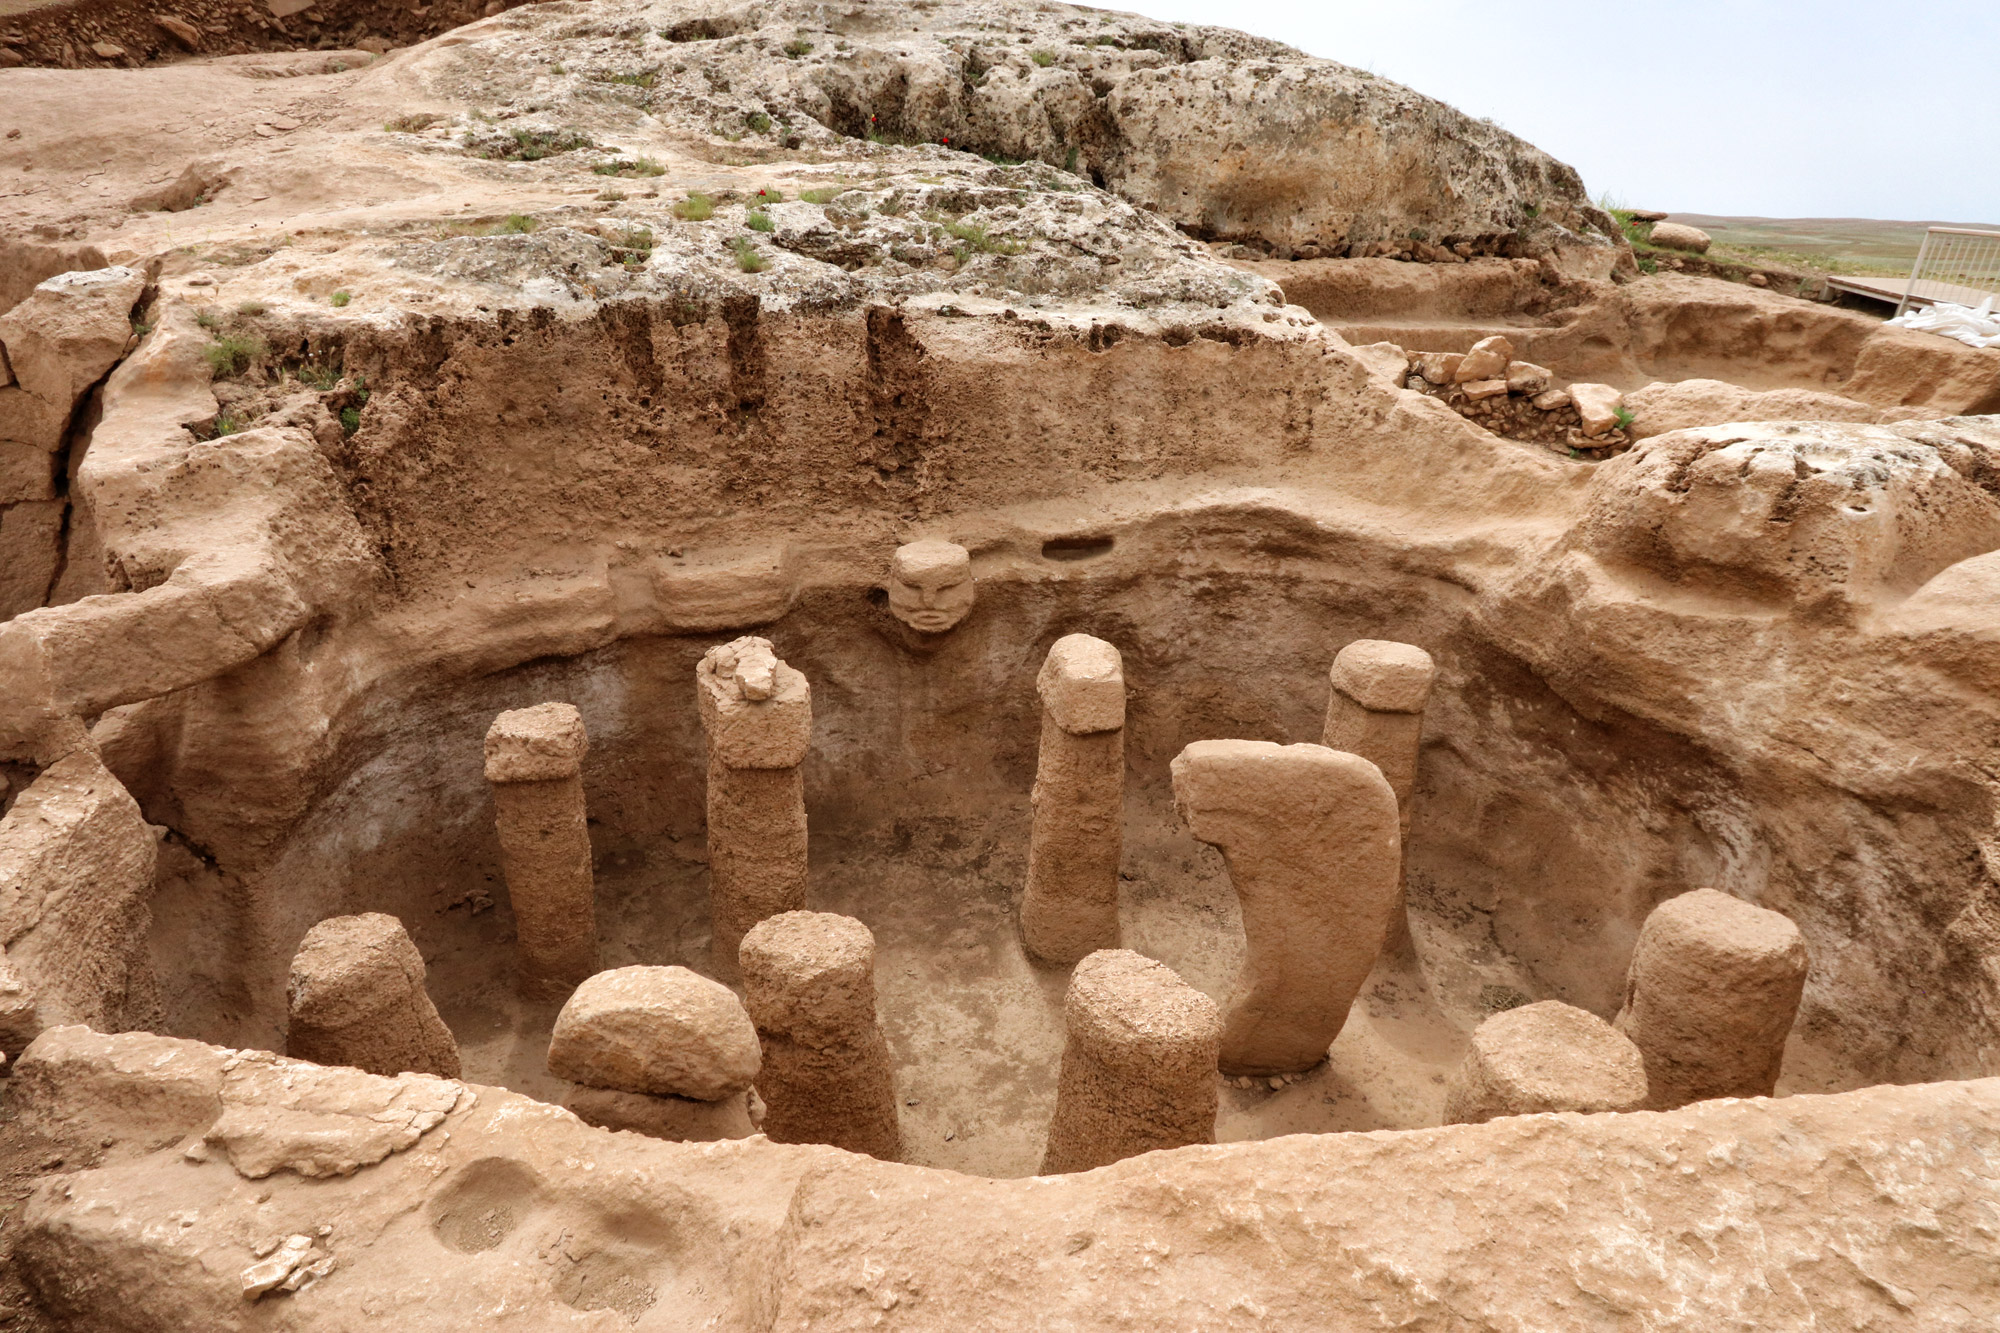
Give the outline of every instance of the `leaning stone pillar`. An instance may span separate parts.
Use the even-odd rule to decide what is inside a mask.
[[[1170,968],[1130,950],[1095,951],[1075,967],[1065,998],[1066,1043],[1060,1072],[1057,1104],[1040,1173],[1046,1175],[1088,1170],[1146,1152],[1213,1141],[1218,1095],[1216,1068],[1222,1028],[1215,1002],[1183,982]]]
[[[516,925],[522,993],[541,998],[560,998],[597,971],[592,862],[580,768],[588,744],[579,711],[567,703],[547,703],[498,715],[485,739],[485,770],[495,801],[504,870]]]
[[[889,1052],[875,1016],[874,937],[862,922],[834,914],[792,911],[762,920],[743,938],[740,961],[747,1005],[764,1051],[759,1088],[766,1105],[763,1133],[780,1143],[825,1143],[890,1161],[900,1156],[901,1144]]]
[[[1436,672],[1432,657],[1420,647],[1390,641],[1357,640],[1340,651],[1331,669],[1331,694],[1321,742],[1328,748],[1355,754],[1375,764],[1389,784],[1397,800],[1401,844],[1407,852],[1424,711]],[[1399,877],[1398,900],[1390,922],[1385,948],[1399,952],[1409,939],[1404,887]]]
[[[388,1077],[410,1071],[457,1079],[461,1072],[459,1048],[426,992],[424,961],[398,919],[384,913],[368,913],[324,919],[307,932],[292,962],[287,990],[289,1015],[286,1054],[320,1064],[352,1067]]]
[[[1638,1111],[1646,1105],[1647,1083],[1643,1060],[1634,1044],[1599,1017],[1553,999],[1523,1006],[1488,1017],[1474,1032],[1468,1052],[1448,1083],[1444,1123],[1479,1123],[1499,1117],[1565,1111],[1585,1113]]]
[[[1046,962],[1068,965],[1099,949],[1115,948],[1118,941],[1118,875],[1122,846],[1125,694],[1121,655],[1113,645],[1088,635],[1072,633],[1053,644],[1037,679],[1043,714],[1026,885],[1019,922],[1028,951]]]
[[[1321,746],[1213,739],[1190,744],[1171,764],[1176,806],[1196,838],[1220,848],[1241,906],[1247,948],[1244,965],[1225,1017],[1219,1064],[1227,1073],[1258,1076],[1302,1071],[1324,1059],[1382,946],[1396,896],[1400,861],[1396,803],[1389,785],[1370,761]]]
[[[709,743],[707,782],[707,829],[715,966],[733,976],[742,939],[751,926],[772,915],[805,907],[807,884],[807,826],[800,766],[809,746],[811,723],[810,687],[804,675],[777,659],[769,640],[747,636],[710,650],[697,666],[698,709]]]
[[[1651,1109],[1668,1110],[1705,1099],[1772,1095],[1808,971],[1808,955],[1797,927],[1785,916],[1705,887],[1673,898],[1654,909],[1644,924],[1628,972],[1624,1002],[1615,1024],[1637,1046],[1645,1061]]]

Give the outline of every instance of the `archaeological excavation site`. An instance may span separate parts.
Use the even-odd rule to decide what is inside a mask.
[[[1253,36],[1040,0],[578,0],[407,11],[359,1],[58,5],[0,19],[0,1330],[883,1331],[1977,1332],[2000,1324],[2000,352],[1888,324],[1787,280],[1641,262],[1575,170],[1512,134],[1382,78]]]

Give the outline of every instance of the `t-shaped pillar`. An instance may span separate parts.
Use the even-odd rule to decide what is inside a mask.
[[[1115,948],[1118,941],[1118,872],[1122,847],[1125,688],[1120,655],[1114,645],[1085,634],[1071,634],[1052,645],[1037,680],[1043,713],[1026,886],[1021,909],[1021,933],[1030,952],[1049,963],[1070,964],[1099,949]]]

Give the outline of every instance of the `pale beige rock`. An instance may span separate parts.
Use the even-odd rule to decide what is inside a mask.
[[[1383,944],[1395,903],[1400,867],[1396,797],[1378,769],[1364,759],[1318,746],[1229,740],[1194,742],[1171,764],[1176,806],[1194,836],[1221,849],[1242,908],[1247,952],[1227,1013],[1219,1061],[1227,1074],[1269,1075],[1307,1069],[1324,1059]]]
[[[549,703],[499,714],[485,740],[486,774],[494,801],[503,864],[516,925],[520,985],[524,993],[550,998],[563,996],[598,969],[592,860],[580,772],[586,741],[579,711],[569,704]]]
[[[1071,634],[1051,646],[1036,683],[1045,711],[1032,799],[1033,811],[1026,883],[1019,916],[1023,940],[1032,954],[1048,963],[1070,964],[1096,949],[1116,947],[1118,932],[1118,874],[1122,851],[1125,690],[1121,656],[1113,645],[1087,635]]]
[[[757,1131],[752,1111],[753,1088],[710,1101],[678,1096],[659,1096],[580,1086],[566,1094],[561,1105],[587,1124],[607,1130],[631,1132],[669,1141],[708,1142],[746,1138]]]
[[[0,313],[0,340],[15,383],[0,390],[0,439],[52,452],[62,447],[64,431],[79,400],[119,359],[131,338],[130,314],[146,284],[145,276],[131,268],[117,267],[64,273],[40,283],[18,306]]]
[[[1607,1023],[1584,1010],[1553,1000],[1523,1006],[1488,1017],[1475,1029],[1468,1052],[1448,1083],[1444,1115],[1445,1123],[1479,1123],[1498,1117],[1568,1111],[1586,1113],[1636,1111],[1647,1105],[1647,1081],[1644,1060],[1632,1042]]]
[[[1506,379],[1491,379],[1470,381],[1459,386],[1468,400],[1477,401],[1506,396],[1509,392],[1509,386]]]
[[[924,540],[899,546],[892,557],[887,586],[890,612],[910,628],[926,634],[941,634],[955,628],[971,610],[977,592],[969,554],[963,546],[939,540]]]
[[[1751,286],[1759,288],[1769,288],[1769,279],[1764,273],[1752,273],[1744,280]]]
[[[1611,386],[1594,383],[1572,383],[1567,390],[1579,414],[1584,432],[1588,436],[1601,436],[1618,425],[1618,409],[1623,405],[1623,395]]]
[[[292,962],[287,991],[289,1015],[286,1054],[323,1065],[344,1065],[383,1075],[416,1072],[457,1079],[461,1071],[458,1046],[426,992],[424,961],[397,918],[379,912],[325,919],[309,930]]]
[[[1362,639],[1351,642],[1337,654],[1329,676],[1334,688],[1366,710],[1377,712],[1420,714],[1428,702],[1435,676],[1435,664],[1430,654],[1417,646],[1392,641]]]
[[[1644,1056],[1651,1108],[1670,1109],[1714,1097],[1765,1097],[1773,1094],[1808,971],[1807,950],[1796,926],[1784,916],[1712,889],[1699,889],[1668,900],[1649,915],[1632,958],[1617,1026]]]
[[[1428,383],[1441,386],[1456,382],[1456,373],[1466,358],[1464,353],[1420,352],[1414,354],[1413,365]]]
[[[1874,423],[1904,419],[1919,413],[1917,409],[1885,409],[1840,395],[1805,389],[1750,390],[1714,379],[1694,379],[1672,383],[1656,382],[1624,395],[1624,404],[1635,418],[1627,429],[1633,440],[1644,439],[1678,430],[1736,422],[1812,420]]]
[[[79,749],[46,769],[16,797],[0,822],[0,1052],[17,1055],[46,1027],[80,1023],[111,1030],[157,1022],[157,998],[147,947],[158,839],[130,795],[90,748]]]
[[[1545,412],[1559,409],[1570,405],[1572,400],[1568,391],[1564,389],[1550,389],[1533,396],[1533,404],[1537,409]]]
[[[1399,387],[1411,368],[1411,357],[1400,345],[1384,341],[1352,347],[1352,353],[1370,373],[1378,376]]]
[[[746,1001],[764,1051],[759,1090],[766,1105],[762,1132],[779,1143],[824,1143],[885,1160],[895,1160],[903,1150],[888,1047],[876,1020],[873,935],[860,921],[832,914],[789,910],[758,923],[743,939],[740,958]]]
[[[697,667],[697,700],[709,747],[706,802],[714,961],[724,975],[733,975],[744,932],[768,916],[805,907],[807,886],[807,821],[800,765],[810,743],[812,718],[810,686],[803,674],[778,660],[769,641],[748,636],[709,651]]]
[[[1222,1029],[1216,1004],[1164,965],[1129,950],[1107,949],[1092,953],[1075,967],[1063,1002],[1066,1038],[1056,1104],[1040,1173],[1050,1175],[1089,1170],[1147,1152],[1213,1141],[1218,1095],[1216,1068]]]
[[[1462,385],[1472,382],[1498,379],[1504,382],[1508,365],[1514,360],[1515,345],[1503,335],[1491,335],[1476,342],[1452,372],[1452,381]]]
[[[1654,223],[1648,235],[1651,244],[1658,247],[1697,253],[1705,253],[1711,245],[1711,237],[1700,229],[1689,225],[1664,221]]]
[[[1510,392],[1530,396],[1539,395],[1548,389],[1552,374],[1550,370],[1542,366],[1523,361],[1509,362],[1505,372],[1505,378]]]
[[[547,1062],[550,1073],[588,1087],[656,1096],[677,1096],[714,1102],[744,1091],[759,1074],[760,1056],[756,1030],[743,1006],[727,987],[679,966],[629,966],[598,973],[579,986],[559,1012],[550,1040]]]

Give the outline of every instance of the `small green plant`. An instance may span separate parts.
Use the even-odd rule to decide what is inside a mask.
[[[592,171],[599,175],[626,177],[657,177],[665,174],[665,167],[656,160],[648,157],[639,157],[632,159],[616,159],[592,166]]]
[[[769,187],[759,188],[752,205],[760,207],[767,204],[783,202],[785,198],[781,190]]]
[[[648,227],[626,227],[611,241],[614,249],[649,254],[655,243],[654,235]]]
[[[962,263],[968,253],[992,253],[1011,255],[1023,253],[1027,247],[1023,243],[989,236],[982,224],[961,222],[941,217],[932,217],[933,221],[960,243],[954,250]]]
[[[1622,404],[1614,410],[1614,415],[1617,429],[1623,430],[1629,427],[1634,419],[1634,414]]]
[[[1036,66],[1045,68],[1051,66],[1057,61],[1054,54],[1045,50],[1035,50],[1030,53],[1030,59]]]
[[[1537,217],[1539,213],[1539,205],[1534,203],[1524,204],[1524,211],[1528,217],[1533,218]]]
[[[608,82],[633,86],[645,89],[651,89],[656,85],[658,76],[656,71],[646,71],[641,73],[613,75],[609,77]]]
[[[748,238],[738,236],[731,242],[738,268],[745,273],[757,273],[769,268],[769,261],[758,253]]]
[[[992,153],[981,153],[980,155],[992,164],[1000,166],[1016,166],[1023,165],[1028,159],[1011,157],[1002,154]]]
[[[784,52],[789,58],[799,59],[811,52],[814,48],[812,43],[803,39],[795,39],[784,46]]]
[[[217,414],[210,424],[211,439],[218,439],[241,431],[244,427],[245,423],[232,416],[226,410]]]
[[[249,317],[261,316],[266,313],[268,308],[265,303],[255,300],[246,300],[238,305],[237,314]]]
[[[337,385],[341,375],[336,368],[308,363],[298,369],[297,374],[301,383],[317,392],[331,392]]]
[[[483,155],[489,158],[504,160],[534,161],[571,151],[594,146],[587,136],[572,130],[541,130],[516,128],[508,131],[511,143],[487,150]]]
[[[818,205],[823,205],[832,201],[842,193],[842,187],[834,186],[830,187],[820,187],[801,191],[799,197],[802,201]]]
[[[535,218],[517,213],[508,215],[498,224],[496,231],[500,234],[526,234],[534,231],[539,223]]]
[[[149,334],[154,326],[151,322],[140,318],[135,317],[130,320],[132,332],[137,336],[143,338]]]
[[[384,123],[383,130],[394,133],[417,133],[438,123],[444,117],[428,113],[416,113],[396,117]]]
[[[750,230],[762,233],[771,233],[774,229],[774,222],[767,213],[753,210],[746,215],[746,225]]]
[[[255,335],[224,334],[219,336],[204,349],[204,354],[211,367],[214,377],[227,378],[242,374],[256,360],[265,355],[268,349],[264,339]]]
[[[339,411],[339,420],[344,434],[350,437],[356,433],[360,426],[360,411],[358,407],[350,406]]]
[[[688,221],[706,221],[712,217],[715,205],[712,197],[699,193],[692,193],[674,205],[672,211],[677,218]]]
[[[220,328],[222,324],[221,317],[212,310],[204,309],[196,313],[196,322],[199,327],[205,330],[214,331]]]
[[[1637,265],[1641,272],[1650,275],[1658,273],[1658,262],[1651,257],[1642,255],[1637,258]]]
[[[1079,148],[1073,145],[1068,148],[1064,164],[1064,170],[1072,175],[1076,173],[1079,156]]]
[[[344,290],[340,290],[330,294],[329,301],[334,308],[342,308],[349,304],[352,298],[350,293]]]
[[[559,76],[566,75],[568,71],[564,65],[560,63],[555,63],[550,66],[550,73]]]
[[[773,123],[769,115],[763,112],[755,112],[746,117],[745,122],[750,131],[761,135],[769,132]]]

